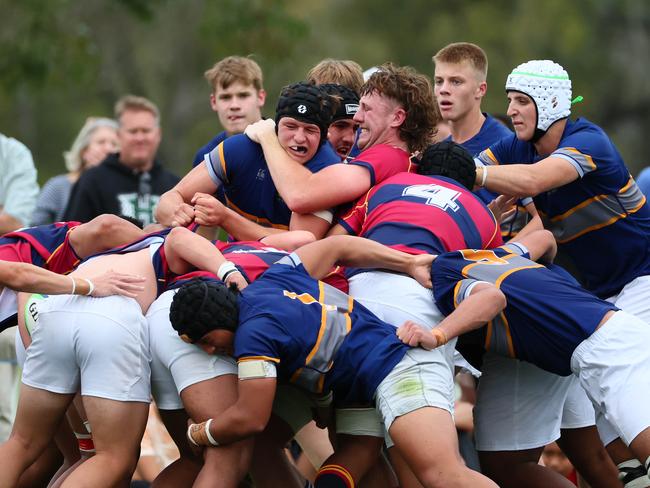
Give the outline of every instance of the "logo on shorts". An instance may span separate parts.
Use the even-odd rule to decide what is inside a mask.
[[[307,111],[307,107],[304,105],[302,104],[297,107],[297,111],[301,114],[305,114]]]

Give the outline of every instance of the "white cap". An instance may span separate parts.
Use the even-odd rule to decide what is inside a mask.
[[[517,66],[508,77],[505,86],[506,91],[518,91],[531,97],[537,106],[537,129],[545,132],[553,123],[570,115],[571,99],[572,94],[571,87],[571,81],[565,69],[558,64],[549,60],[532,60]]]

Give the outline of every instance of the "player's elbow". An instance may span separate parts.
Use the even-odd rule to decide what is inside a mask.
[[[39,278],[32,272],[28,265],[21,263],[17,263],[13,271],[11,280],[8,284],[10,288],[17,290],[30,290],[35,288],[39,283]]]
[[[308,193],[299,189],[297,189],[286,195],[284,199],[286,204],[292,212],[303,214],[307,214],[318,210],[310,199]]]

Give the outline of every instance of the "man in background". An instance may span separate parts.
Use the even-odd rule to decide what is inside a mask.
[[[118,136],[121,149],[119,153],[111,154],[98,166],[90,169],[81,176],[72,191],[64,219],[86,222],[103,213],[107,213],[126,216],[139,220],[144,226],[154,222],[153,211],[159,200],[161,194],[173,187],[179,180],[177,176],[163,168],[155,157],[161,140],[159,109],[150,101],[142,97],[128,95],[121,98],[115,106],[115,117],[119,122]]]

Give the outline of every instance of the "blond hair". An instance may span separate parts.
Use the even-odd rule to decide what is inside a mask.
[[[253,60],[247,57],[235,56],[229,56],[219,61],[211,68],[205,71],[204,75],[206,79],[210,84],[215,92],[220,87],[227,88],[232,84],[238,82],[244,85],[253,85],[257,91],[263,90],[263,75],[260,66]]]
[[[125,95],[116,102],[114,109],[115,118],[121,125],[121,118],[124,113],[128,111],[133,111],[140,112],[145,111],[151,113],[154,117],[158,126],[160,119],[160,115],[158,107],[152,102],[146,98],[140,96],[130,95]]]
[[[118,125],[116,121],[108,118],[94,117],[89,117],[86,121],[73,142],[69,150],[63,153],[66,168],[70,172],[77,172],[84,168],[84,163],[81,156],[84,151],[89,145],[93,135],[96,130],[103,127],[109,128],[117,131]]]
[[[354,61],[350,60],[337,60],[328,58],[321,61],[308,72],[307,77],[307,81],[316,84],[324,84],[333,83],[345,86],[359,93],[364,82],[362,69],[360,65]]]
[[[487,56],[483,49],[476,44],[464,42],[450,44],[441,49],[433,56],[432,60],[436,63],[443,63],[458,64],[465,61],[469,63],[481,76],[481,82],[486,80],[488,68],[488,61]]]

